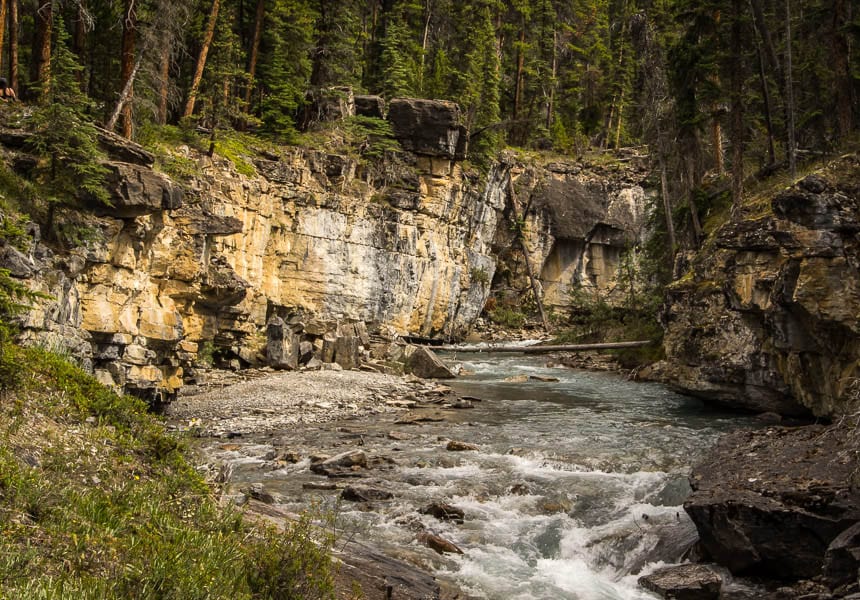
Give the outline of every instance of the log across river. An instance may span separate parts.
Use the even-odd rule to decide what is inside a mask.
[[[454,345],[429,346],[433,351],[463,353],[516,353],[535,354],[557,352],[574,352],[619,349],[643,347],[653,342],[649,340],[635,341],[583,344],[543,345],[538,344],[530,345],[489,345],[485,346],[475,345],[462,346]]]

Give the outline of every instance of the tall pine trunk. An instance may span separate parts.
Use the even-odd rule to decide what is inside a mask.
[[[201,48],[198,57],[194,74],[183,113],[183,117],[190,117],[193,113],[199,88],[202,78],[208,53],[214,36],[220,4],[220,0],[213,0],[208,19],[207,26]]]
[[[31,66],[31,80],[39,86],[39,94],[42,99],[46,98],[50,90],[50,79],[53,19],[53,0],[38,0],[34,17],[35,29]]]
[[[10,85],[17,92],[18,88],[18,0],[11,0],[10,6],[9,23],[9,63]]]
[[[121,77],[123,94],[124,98],[119,98],[122,103],[122,136],[131,139],[133,132],[133,74],[135,70],[135,58],[137,23],[135,0],[125,0],[121,56]]]
[[[790,0],[784,0],[785,18],[786,49],[785,60],[786,110],[788,119],[787,122],[787,132],[788,142],[787,155],[789,164],[789,168],[792,179],[796,178],[796,156],[794,99],[792,67],[792,48],[791,15]]]
[[[86,64],[85,56],[86,50],[86,34],[87,30],[85,17],[86,5],[85,0],[78,0],[77,13],[75,23],[73,41],[73,48],[78,57],[81,64]],[[83,69],[76,73],[76,78],[79,84],[82,84],[82,89],[85,89],[83,85],[85,77],[85,70]]]
[[[8,8],[7,0],[0,0],[0,64],[2,64],[3,40],[4,40],[6,23],[7,23],[7,6]],[[14,2],[15,0],[11,0]]]
[[[854,125],[854,112],[852,100],[852,77],[850,67],[850,46],[847,31],[849,21],[847,4],[845,0],[834,0],[831,24],[831,47],[832,59],[831,63],[835,80],[837,130],[840,142],[844,142],[849,136]]]
[[[255,85],[254,81],[255,77],[260,43],[265,12],[265,0],[258,0],[256,10],[254,30],[250,52],[248,68],[248,81],[244,98],[247,110],[249,109],[252,92]]]
[[[732,171],[732,201],[735,208],[740,205],[743,192],[744,168],[743,162],[744,130],[743,84],[744,78],[741,51],[743,47],[741,18],[742,18],[741,0],[732,0],[732,13],[731,38],[733,51],[732,55],[731,90],[731,107]]]
[[[169,44],[166,43],[162,45],[159,60],[159,85],[157,117],[158,123],[162,125],[166,124],[168,112],[169,78],[171,48]]]

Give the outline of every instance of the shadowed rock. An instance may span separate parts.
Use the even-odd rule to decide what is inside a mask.
[[[663,568],[639,579],[639,585],[663,598],[670,598],[674,600],[717,600],[720,596],[720,591],[722,584],[722,579],[718,573],[706,565],[688,564]]]

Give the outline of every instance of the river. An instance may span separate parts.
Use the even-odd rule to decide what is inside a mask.
[[[444,422],[396,423],[394,417],[322,427],[310,426],[288,432],[294,444],[309,456],[316,452],[331,454],[360,445],[369,456],[380,457],[380,465],[367,478],[339,482],[367,485],[393,493],[395,499],[367,504],[339,501],[335,491],[311,489],[326,479],[309,471],[309,458],[262,474],[252,461],[235,466],[233,482],[262,481],[289,510],[299,510],[314,502],[336,510],[342,538],[362,540],[454,582],[474,597],[495,600],[594,600],[654,598],[637,586],[637,578],[663,561],[677,559],[675,547],[690,539],[692,528],[680,505],[689,490],[686,477],[692,464],[707,451],[721,432],[752,423],[751,419],[717,411],[657,384],[632,382],[617,374],[545,366],[546,356],[472,354],[444,357],[450,362],[461,362],[468,373],[450,384],[458,393],[476,398],[471,409],[452,411]],[[418,512],[432,502],[444,502],[463,510],[465,517],[461,525]],[[430,532],[456,544],[464,553],[438,555],[420,542],[421,532]],[[478,446],[478,451],[447,452],[449,438]],[[558,381],[523,380],[524,376]]]

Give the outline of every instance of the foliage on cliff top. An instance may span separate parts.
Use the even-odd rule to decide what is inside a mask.
[[[320,539],[307,519],[287,527],[286,533],[248,525],[237,512],[220,507],[209,489],[188,462],[184,442],[168,433],[137,399],[119,396],[62,358],[39,349],[25,349],[6,343],[0,356],[5,366],[0,396],[0,596],[19,598],[285,598],[300,599],[333,597],[332,571],[327,552],[331,539]]]

